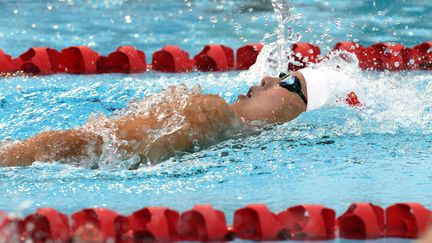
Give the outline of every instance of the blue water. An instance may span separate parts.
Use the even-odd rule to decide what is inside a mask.
[[[0,168],[0,209],[23,215],[39,207],[52,207],[69,214],[85,207],[108,207],[126,215],[144,206],[163,205],[182,211],[200,203],[210,203],[227,213],[229,222],[234,210],[250,203],[265,203],[276,212],[298,203],[321,203],[333,208],[341,215],[351,202],[370,201],[384,207],[396,202],[417,201],[432,209],[432,74],[428,72],[388,73],[361,72],[351,65],[345,69],[367,90],[363,101],[368,105],[364,109],[358,110],[342,105],[324,107],[316,111],[305,113],[290,123],[265,129],[259,134],[246,138],[232,139],[193,154],[183,154],[157,165],[129,171],[119,161],[105,161],[96,169],[84,162],[78,165],[36,163],[30,167]],[[257,1],[164,1],[83,1],[66,0],[48,3],[35,1],[0,1],[1,18],[9,24],[0,26],[0,48],[15,56],[32,46],[48,46],[60,49],[70,45],[88,45],[105,55],[120,45],[133,45],[145,51],[149,60],[152,52],[167,44],[177,44],[192,54],[197,53],[206,43],[222,43],[236,48],[247,42],[271,42],[276,38],[272,34],[276,26],[271,3],[261,4]],[[172,74],[148,73],[133,75],[60,75],[37,77],[0,78],[0,140],[25,139],[42,131],[73,128],[84,124],[92,114],[104,114],[108,116],[127,106],[130,101],[143,98],[161,91],[168,86],[184,83],[189,87],[200,84],[204,93],[216,93],[232,103],[238,94],[245,93],[250,85],[258,82],[261,72],[244,72]],[[413,45],[430,39],[432,31],[432,3],[419,1],[358,1],[352,4],[345,1],[292,1],[294,14],[300,15],[294,30],[304,35],[301,40],[318,43],[324,51],[338,41],[359,39],[362,44],[368,45],[380,41],[392,41]]]

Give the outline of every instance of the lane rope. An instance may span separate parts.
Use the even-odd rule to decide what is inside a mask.
[[[214,44],[206,45],[198,54],[191,58],[189,53],[174,45],[168,45],[153,53],[151,63],[147,63],[145,53],[132,46],[121,46],[106,56],[101,55],[87,46],[71,46],[60,51],[47,47],[32,47],[18,57],[14,58],[0,50],[0,73],[7,74],[22,72],[33,75],[47,75],[59,73],[80,74],[125,73],[141,73],[151,70],[159,72],[170,72],[175,73],[197,71],[207,72],[214,71],[246,70],[255,63],[258,55],[263,47],[263,44],[258,43],[254,44],[248,44],[237,49],[235,55],[233,48],[224,45]],[[364,70],[387,71],[432,70],[432,40],[417,45],[411,48],[395,43],[379,43],[366,47],[354,42],[338,42],[327,55],[321,55],[320,47],[306,42],[293,44],[291,48],[293,52],[292,57],[293,62],[289,64],[288,70],[293,71],[306,67],[309,63],[318,63],[336,51],[344,51],[353,53],[358,57],[360,67]]]
[[[236,210],[233,215],[232,225],[227,225],[226,216],[222,211],[215,209],[210,205],[196,205],[191,209],[181,213],[166,207],[146,207],[138,210],[128,215],[122,215],[112,210],[105,208],[88,208],[75,212],[68,216],[52,208],[40,208],[24,218],[17,218],[0,211],[0,238],[6,242],[26,242],[30,240],[34,242],[45,242],[49,240],[55,242],[67,242],[71,240],[101,242],[113,241],[118,242],[156,241],[161,242],[186,241],[210,241],[214,242],[231,241],[237,238],[247,240],[262,241],[285,240],[328,240],[337,238],[354,239],[371,239],[392,237],[403,238],[416,238],[426,231],[431,219],[432,212],[419,203],[410,202],[393,204],[385,209],[372,203],[352,203],[345,212],[337,217],[335,210],[322,205],[314,204],[305,204],[290,207],[278,213],[271,212],[265,204],[251,204]]]

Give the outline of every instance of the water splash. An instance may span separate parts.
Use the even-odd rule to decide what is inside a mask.
[[[291,45],[300,41],[302,37],[301,32],[295,32],[293,27],[296,21],[302,18],[302,15],[293,15],[292,12],[291,0],[272,0],[271,2],[273,7],[277,24],[273,34],[264,34],[264,40],[269,39],[270,41],[264,45],[256,62],[247,72],[243,72],[240,76],[245,80],[250,81],[250,80],[255,81],[259,80],[264,76],[276,76],[282,71],[287,71],[288,63],[293,62]],[[272,41],[270,36],[276,36],[276,40]]]
[[[183,128],[186,121],[184,110],[192,96],[202,93],[200,85],[195,85],[190,89],[184,84],[176,86],[170,86],[161,93],[150,95],[142,100],[135,100],[131,101],[127,108],[116,112],[109,118],[102,114],[93,114],[83,128],[85,130],[96,134],[103,139],[102,154],[97,156],[86,158],[79,161],[79,165],[109,169],[121,169],[134,167],[140,164],[142,159],[137,155],[129,154],[121,148],[134,142],[120,139],[116,136],[118,128],[112,120],[120,119],[127,117],[133,120],[134,117],[147,117],[151,114],[158,114],[157,121],[160,128],[149,130],[148,135],[148,145],[144,150],[143,154],[145,155],[149,153],[151,145],[161,138],[176,132]],[[163,107],[172,107],[168,110]]]

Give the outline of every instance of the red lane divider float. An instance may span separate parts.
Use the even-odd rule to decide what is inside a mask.
[[[119,217],[116,219],[117,229],[118,229],[116,239],[117,242],[123,242],[138,241],[151,240],[161,242],[166,242],[178,240],[177,226],[179,221],[179,213],[166,207],[148,207],[137,211],[126,217]]]
[[[16,71],[15,67],[14,66],[12,61],[12,57],[11,56],[4,53],[3,50],[0,49],[0,73],[12,73]]]
[[[242,239],[258,241],[279,240],[288,239],[288,232],[284,232],[281,224],[278,220],[276,215],[267,208],[267,206],[260,204],[253,204],[246,207],[236,210],[234,214],[234,218],[233,229],[237,237]]]
[[[58,62],[60,53],[56,50],[44,47],[33,47],[24,53],[20,55],[17,59],[13,60],[16,67],[20,70],[27,73],[32,74],[38,75],[38,74],[42,75],[53,74],[53,66]]]
[[[419,236],[425,232],[428,224],[432,216],[430,211],[421,205],[417,203],[398,203],[391,206],[386,209],[386,222],[387,224],[386,237],[414,238]]]
[[[336,214],[334,210],[320,205],[305,205],[293,206],[278,214],[278,219],[284,228],[288,229],[291,239],[300,240],[329,240],[335,238],[335,234],[334,230],[336,218]]]
[[[256,43],[246,45],[239,48],[234,56],[234,50],[228,46],[216,44],[207,45],[196,55],[191,59],[189,53],[176,46],[166,46],[153,53],[151,64],[147,66],[145,53],[131,46],[122,46],[106,56],[102,56],[87,46],[72,46],[59,51],[45,47],[33,47],[15,59],[0,50],[0,73],[12,73],[19,71],[34,75],[45,75],[58,73],[81,74],[112,73],[143,73],[149,68],[155,71],[164,72],[186,72],[197,70],[206,72],[213,71],[246,70],[255,63],[258,56],[264,44]],[[395,43],[379,43],[366,47],[354,42],[340,42],[335,45],[330,53],[322,56],[319,47],[310,43],[296,43],[291,46],[292,51],[291,60],[287,68],[291,71],[295,71],[326,59],[329,55],[339,51],[354,53],[358,59],[360,68],[366,70],[383,71],[432,70],[432,41],[419,44],[411,48]],[[341,57],[345,55],[340,52]]]
[[[95,240],[98,241],[105,241],[116,238],[115,220],[119,215],[114,211],[108,209],[102,208],[95,208],[93,209],[84,209],[78,212],[72,214],[71,218],[72,220],[71,227],[71,231],[73,236],[78,242]]]
[[[351,205],[345,213],[339,217],[337,221],[339,229],[340,237],[350,239],[370,239],[379,238],[384,236],[384,210],[380,207],[370,203],[356,203]]]
[[[225,214],[209,205],[196,205],[192,209],[181,213],[165,207],[146,207],[136,211],[127,216],[121,215],[114,211],[103,208],[84,209],[71,215],[70,218],[52,208],[42,208],[22,219],[9,216],[5,213],[0,211],[0,241],[11,242],[25,241],[40,242],[68,242],[72,240],[88,242],[102,242],[113,241],[122,243],[137,242],[162,242],[185,241],[216,242],[230,241],[236,238],[247,240],[262,241],[285,240],[330,240],[338,237],[350,239],[371,239],[387,237],[410,238],[416,238],[425,233],[432,219],[432,212],[418,203],[397,203],[384,209],[371,203],[353,203],[346,212],[337,218],[334,210],[321,205],[307,204],[290,207],[277,214],[269,210],[267,206],[262,204],[252,204],[234,211],[232,227],[227,225]]]
[[[236,53],[237,61],[237,69],[240,70],[246,70],[255,63],[257,58],[263,47],[263,44],[259,43],[257,44],[248,44],[244,46],[239,48]]]
[[[412,52],[414,63],[414,68],[417,68],[423,70],[432,70],[432,41],[428,41],[430,42],[425,42],[416,46],[412,48]]]
[[[18,226],[20,234],[20,238],[25,240],[26,239],[32,240],[34,242],[45,242],[49,241],[58,242],[67,242],[70,238],[70,234],[68,221],[68,217],[54,209],[48,208],[39,208],[34,214],[30,214],[21,221],[19,221]]]
[[[320,60],[320,49],[319,47],[309,43],[295,43],[297,44],[293,44],[291,48],[293,52],[291,57],[292,57],[293,62],[289,63],[288,68],[288,70],[292,71],[296,71],[305,67],[312,63],[318,63]]]
[[[111,53],[106,57],[103,56],[99,57],[96,63],[97,73],[140,73],[145,72],[147,68],[146,63],[146,58],[144,52],[138,50],[131,46],[120,46],[116,51]]]
[[[154,71],[167,72],[186,72],[191,71],[194,65],[194,61],[190,60],[189,53],[183,50],[176,46],[165,46],[160,50],[156,51],[153,55],[152,62],[152,68]]]
[[[217,45],[213,44],[205,46],[203,50],[198,54],[194,58],[196,66],[200,71],[226,71],[230,70],[234,68],[234,52],[232,48],[222,45]]]
[[[225,216],[223,212],[215,209],[209,205],[197,205],[191,210],[185,212],[181,214],[179,224],[178,231],[182,241],[198,241],[203,242],[214,241],[221,242],[226,241],[228,234],[228,230]]]
[[[69,47],[62,50],[60,56],[60,60],[58,68],[59,72],[63,72],[73,74],[93,74],[97,73],[97,60],[99,59],[100,55],[96,52],[86,46],[72,46],[74,47]]]

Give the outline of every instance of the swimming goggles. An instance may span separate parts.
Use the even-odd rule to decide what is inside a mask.
[[[301,83],[298,77],[281,72],[279,75],[279,77],[281,80],[280,84],[279,82],[280,87],[284,88],[291,92],[297,93],[306,105],[308,104],[308,102],[301,90]]]

